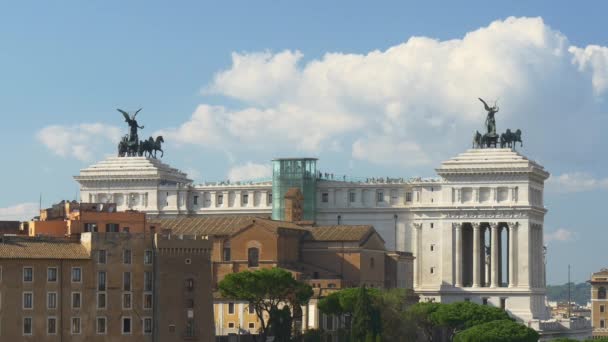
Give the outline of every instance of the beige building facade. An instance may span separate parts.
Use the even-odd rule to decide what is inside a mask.
[[[607,297],[608,283],[608,269],[602,269],[602,270],[593,274],[590,281],[591,287],[591,319],[593,330],[593,337],[608,337],[608,301]]]

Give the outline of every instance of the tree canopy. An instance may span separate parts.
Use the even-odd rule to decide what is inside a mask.
[[[539,338],[539,334],[534,330],[509,319],[507,320],[497,320],[473,326],[456,334],[454,338],[454,342],[536,342]]]
[[[431,320],[437,325],[448,328],[450,336],[453,337],[456,332],[485,323],[498,320],[511,320],[506,311],[496,307],[476,304],[471,302],[456,302],[451,304],[440,305],[431,315]]]
[[[268,322],[264,320],[265,313],[269,317],[268,321],[274,323],[272,331],[284,331],[282,327],[277,326],[277,322],[286,322],[286,320],[281,318],[287,314],[283,307],[284,305],[288,305],[292,308],[298,308],[302,305],[306,304],[313,294],[312,288],[307,284],[297,281],[290,272],[279,268],[272,268],[228,274],[218,285],[221,295],[225,298],[246,301],[253,307],[260,322],[260,333],[263,342],[269,332]],[[289,313],[291,317],[288,324],[293,320],[293,313],[297,310],[293,310]]]

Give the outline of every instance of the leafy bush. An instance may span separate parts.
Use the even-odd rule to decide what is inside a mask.
[[[497,320],[473,326],[456,334],[454,338],[454,342],[537,342],[539,338],[539,334],[534,330],[512,320]]]

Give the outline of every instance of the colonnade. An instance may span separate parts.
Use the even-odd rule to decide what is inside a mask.
[[[506,286],[513,287],[517,286],[517,232],[518,222],[460,222],[452,224],[454,248],[454,287],[489,287],[493,288]],[[506,237],[507,255],[506,266],[503,270],[503,237]]]

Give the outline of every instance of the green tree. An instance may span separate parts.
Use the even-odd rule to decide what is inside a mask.
[[[455,334],[461,331],[481,324],[498,320],[511,320],[508,314],[502,309],[490,306],[477,304],[470,302],[454,302],[456,303],[444,304],[439,306],[436,311],[431,314],[431,319],[434,324],[448,329],[448,337],[451,341]]]
[[[471,327],[456,334],[454,338],[454,342],[536,342],[539,338],[539,334],[534,330],[512,320],[509,319],[505,320],[497,320],[472,326]]]
[[[377,309],[373,307],[371,298],[365,286],[358,288],[358,293],[354,309],[352,327],[352,336],[354,342],[363,342],[371,338],[371,342],[373,342],[376,335],[380,334],[380,317]]]
[[[411,306],[406,312],[406,316],[410,322],[411,321],[421,330],[425,337],[427,341],[432,342],[433,340],[433,334],[434,328],[436,324],[433,320],[433,315],[441,306],[446,304],[442,304],[431,302],[420,302]]]
[[[265,341],[270,331],[268,326],[268,322],[277,322],[277,316],[286,314],[280,310],[283,305],[287,305],[293,308],[299,306],[306,304],[313,294],[312,288],[307,284],[298,281],[294,279],[290,272],[277,268],[270,269],[262,269],[254,271],[246,271],[227,275],[218,285],[221,294],[224,298],[247,301],[253,308],[260,322],[260,333],[261,341]],[[264,319],[265,313],[269,318],[267,323]],[[290,319],[295,318],[290,315]]]
[[[379,311],[381,322],[381,329],[382,333],[377,338],[381,336],[384,341],[416,341],[416,325],[412,319],[406,315],[408,299],[414,294],[403,289],[393,289],[381,292],[380,296],[374,299],[374,305]]]

